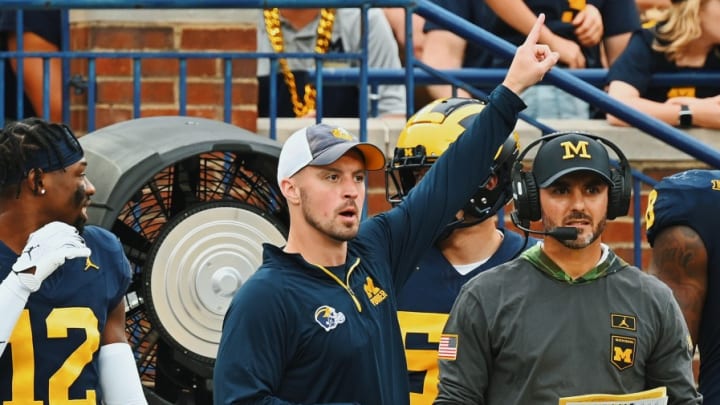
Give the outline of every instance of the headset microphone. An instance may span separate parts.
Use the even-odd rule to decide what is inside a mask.
[[[517,211],[513,211],[511,214],[511,219],[514,225],[519,229],[525,232],[543,235],[551,236],[559,240],[573,240],[577,239],[578,235],[578,229],[575,227],[557,227],[549,231],[537,231],[529,228],[529,225],[525,225],[521,223],[520,219],[518,218]]]

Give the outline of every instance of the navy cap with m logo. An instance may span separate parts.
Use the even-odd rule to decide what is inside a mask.
[[[601,176],[608,184],[612,185],[611,165],[607,149],[598,141],[578,133],[571,133],[566,135],[557,137],[541,144],[534,160],[533,172],[540,188],[544,188],[549,186],[559,178],[572,172],[584,170],[593,172]]]

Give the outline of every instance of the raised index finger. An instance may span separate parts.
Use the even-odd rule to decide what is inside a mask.
[[[543,26],[545,18],[545,13],[540,13],[533,26],[531,30],[523,43],[533,45],[537,44],[540,34],[541,27]]]

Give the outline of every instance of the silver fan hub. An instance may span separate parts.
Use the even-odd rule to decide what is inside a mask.
[[[262,263],[262,243],[266,242],[281,246],[286,242],[282,233],[261,214],[240,207],[224,206],[215,206],[207,209],[192,210],[178,218],[183,219],[166,230],[153,258],[150,285],[152,307],[164,330],[181,346],[192,353],[209,358],[216,358],[224,315],[234,294]]]
[[[211,282],[212,293],[208,296],[213,297],[217,296],[222,297],[230,297],[239,289],[242,284],[242,278],[240,272],[231,267],[224,267],[219,269],[213,273]]]

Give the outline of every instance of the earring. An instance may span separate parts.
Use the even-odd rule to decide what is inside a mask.
[[[40,195],[45,195],[46,191],[43,187],[41,190],[40,188]]]

